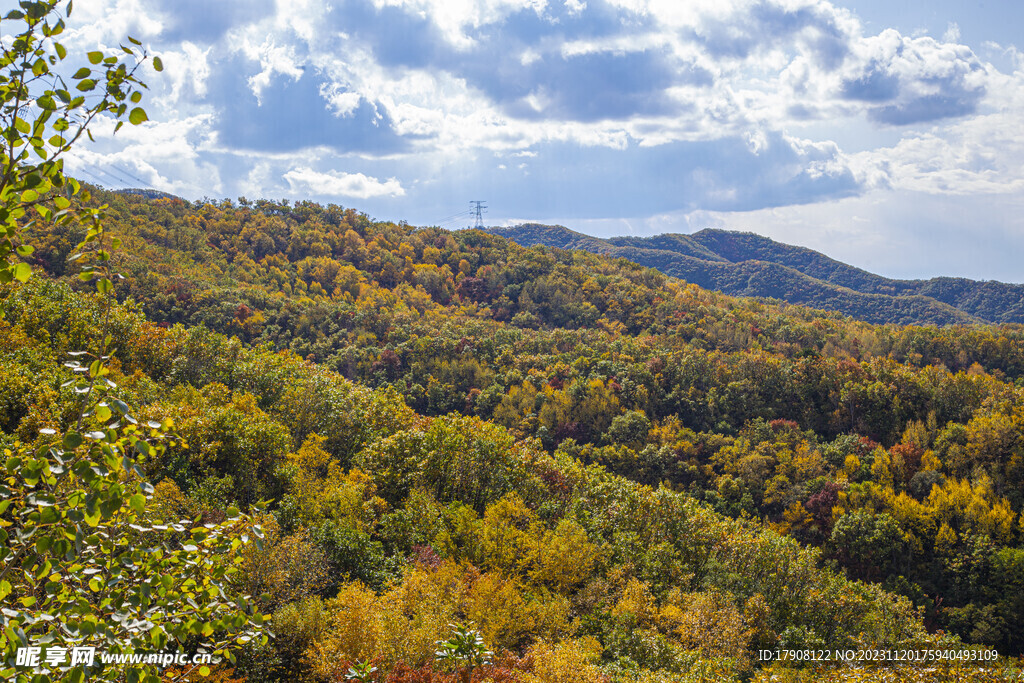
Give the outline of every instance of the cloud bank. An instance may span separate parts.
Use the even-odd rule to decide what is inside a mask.
[[[317,172],[307,167],[289,170],[283,177],[296,192],[302,192],[318,196],[363,199],[382,196],[391,197],[403,196],[405,191],[397,180],[393,178],[383,181],[358,173]]]

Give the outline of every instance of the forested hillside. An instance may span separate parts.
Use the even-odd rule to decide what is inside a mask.
[[[450,623],[476,629],[494,657],[473,676],[526,681],[763,680],[779,667],[758,661],[758,649],[985,645],[1014,656],[1022,652],[1024,425],[1019,379],[1024,375],[1024,331],[1018,327],[879,327],[810,309],[717,295],[621,259],[541,247],[526,248],[482,231],[447,232],[373,220],[349,208],[263,201],[201,202],[96,192],[108,204],[106,228],[121,240],[109,263],[122,275],[111,314],[68,256],[82,232],[72,225],[32,235],[38,278],[5,288],[0,334],[3,444],[9,451],[39,446],[73,414],[65,357],[107,329],[114,352],[110,376],[142,420],[169,420],[178,439],[141,466],[156,488],[146,514],[219,520],[231,505],[254,513],[268,531],[262,550],[246,550],[240,581],[270,615],[275,639],[244,650],[230,676],[251,681],[334,680],[366,661],[390,681],[432,680],[446,669],[434,642],[460,638]],[[812,675],[847,680],[871,671],[829,667]],[[908,681],[925,674],[910,666],[898,674]]]
[[[810,249],[783,244],[755,234],[705,228],[691,235],[671,234],[648,237],[593,238],[558,226],[526,224],[514,227],[490,229],[491,233],[504,236],[525,246],[541,245],[570,249],[581,249],[614,257],[622,257],[706,288],[737,296],[768,297],[842,313],[867,322],[907,324],[1024,323],[1024,286],[993,281],[979,282],[961,278],[938,277],[927,280],[893,280],[838,262]]]

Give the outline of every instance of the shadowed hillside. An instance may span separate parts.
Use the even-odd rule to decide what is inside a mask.
[[[670,234],[646,237],[595,238],[558,226],[526,224],[514,227],[490,230],[525,246],[540,245],[569,249],[580,249],[614,257],[621,257],[708,288],[732,295],[777,298],[792,303],[836,311],[873,323],[922,324],[959,324],[977,322],[1024,322],[1024,285],[944,277],[927,280],[895,280],[879,276],[835,260],[807,248],[783,244],[752,233],[705,229],[692,235]]]

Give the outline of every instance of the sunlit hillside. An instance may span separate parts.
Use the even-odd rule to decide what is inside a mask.
[[[48,442],[41,428],[64,429],[70,413],[65,353],[88,346],[101,325],[111,331],[111,376],[141,419],[172,419],[178,440],[141,466],[156,490],[147,515],[220,519],[231,505],[255,513],[269,533],[263,548],[246,550],[239,581],[273,619],[274,639],[243,651],[231,676],[253,681],[338,680],[359,662],[371,662],[388,681],[431,680],[446,669],[434,652],[456,623],[477,629],[492,657],[472,675],[499,680],[759,680],[782,665],[761,661],[758,650],[984,646],[1014,657],[1022,652],[1024,425],[1019,379],[1024,371],[1024,336],[1018,326],[907,327],[874,325],[807,308],[715,294],[621,259],[544,247],[523,248],[498,236],[374,221],[350,208],[272,202],[206,203],[97,191],[96,199],[110,204],[107,229],[122,240],[111,261],[121,275],[110,317],[67,258],[78,229],[35,234],[37,279],[4,289],[6,315],[0,327],[3,444]],[[834,677],[869,675],[832,667]]]

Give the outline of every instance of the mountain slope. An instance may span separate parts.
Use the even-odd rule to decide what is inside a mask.
[[[319,557],[334,585],[308,589],[400,606],[380,591],[412,564],[456,570],[463,559],[477,562],[478,575],[460,571],[483,601],[522,605],[507,623],[538,624],[514,631],[488,630],[488,645],[523,650],[541,639],[585,633],[603,645],[602,664],[663,662],[632,646],[637,604],[648,613],[724,620],[757,640],[738,639],[728,653],[811,641],[858,646],[843,634],[862,634],[881,592],[853,607],[837,578],[807,585],[829,562],[860,582],[857,592],[893,585],[939,629],[1013,653],[1024,653],[1024,553],[1019,532],[1024,490],[1019,446],[1024,440],[1024,326],[878,326],[806,307],[714,293],[622,258],[514,243],[476,230],[450,231],[373,220],[351,208],[265,201],[197,202],[96,191],[121,246],[114,256],[120,312],[112,317],[116,379],[151,416],[172,418],[183,442],[168,458],[149,463],[174,510],[272,498],[288,543],[275,557]],[[63,260],[81,234],[73,225],[33,236],[39,281],[17,289],[0,328],[0,446],[28,443],[66,414],[64,352],[85,346],[104,317],[79,274],[80,262]],[[792,266],[756,260],[734,262],[690,236],[668,236],[623,247],[568,232],[568,238],[618,255],[644,250],[682,268],[691,261],[744,287],[783,296],[823,284]],[[530,534],[505,578],[483,552],[483,524]],[[568,558],[592,558],[566,574],[537,573],[534,548]],[[564,625],[532,621],[532,605],[565,605],[557,614],[584,618]],[[737,532],[760,525],[773,553],[759,558]],[[710,516],[693,517],[691,498],[706,511],[741,521],[714,538]],[[890,307],[892,298],[832,286],[831,293]],[[676,616],[662,628],[648,620],[644,639],[680,633]],[[641,498],[610,497],[610,486],[647,486]],[[779,553],[797,542],[815,549],[798,563]],[[434,620],[442,631],[423,638],[430,647],[461,616]],[[935,299],[902,297],[902,304],[939,310]],[[331,662],[347,661],[324,642]],[[538,225],[539,240],[558,233]],[[332,614],[349,611],[332,597]],[[300,662],[306,645],[286,655]]]
[[[733,295],[779,298],[788,302],[836,311],[873,323],[922,324],[959,324],[981,322],[1024,323],[1024,286],[997,282],[980,282],[962,278],[939,277],[928,280],[897,280],[882,277],[843,263],[807,248],[779,243],[756,234],[706,229],[690,235],[670,234],[647,237],[594,238],[559,226],[527,224],[509,228],[497,228],[490,231],[526,246],[541,245],[567,249],[579,249],[634,261],[707,288]]]

